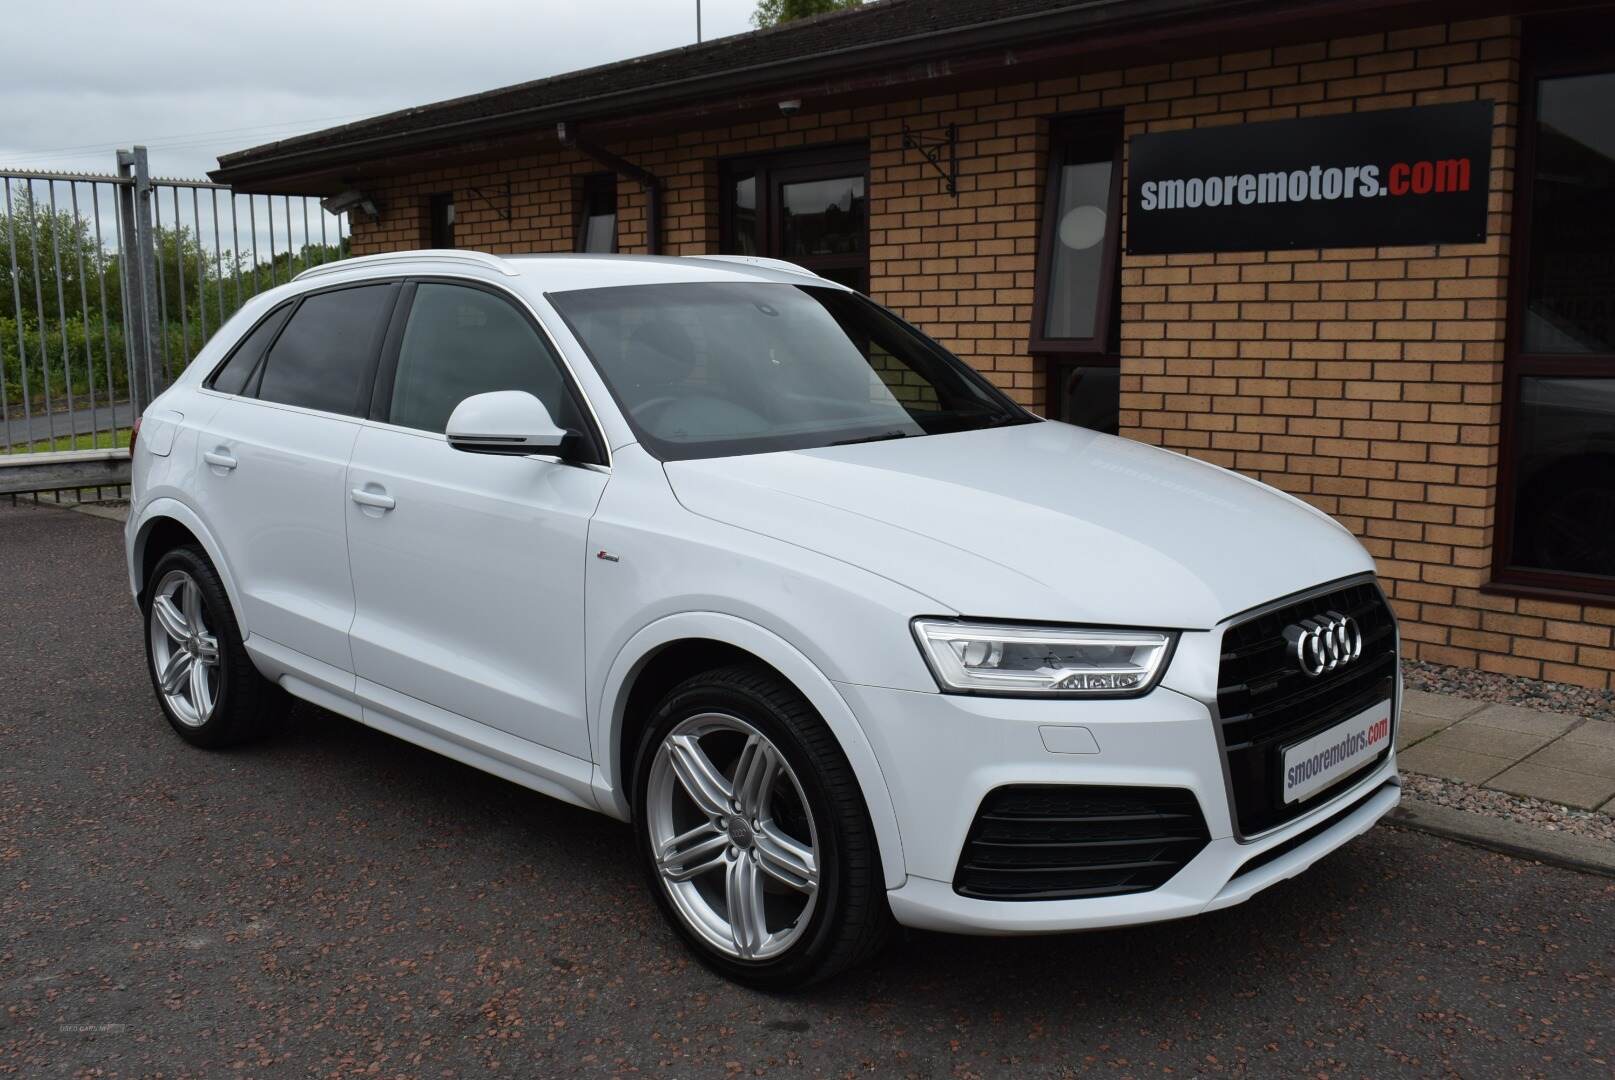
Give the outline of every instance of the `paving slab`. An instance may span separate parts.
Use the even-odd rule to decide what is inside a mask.
[[[1615,722],[1598,720],[1590,720],[1566,733],[1563,740],[1570,743],[1589,745],[1615,749]]]
[[[1491,704],[1465,718],[1468,723],[1528,734],[1546,736],[1550,738],[1562,735],[1580,722],[1578,718],[1559,715],[1513,705]]]
[[[1588,743],[1573,743],[1560,738],[1526,759],[1526,763],[1602,777],[1615,781],[1615,748],[1608,748]]]
[[[1476,784],[1483,783],[1510,767],[1516,759],[1478,753],[1468,750],[1434,746],[1431,739],[1399,754],[1399,763],[1402,768],[1417,773]]]
[[[1454,721],[1405,712],[1403,712],[1399,720],[1397,736],[1397,747],[1399,751],[1411,746],[1450,726]]]
[[[1486,703],[1467,700],[1450,695],[1438,694],[1417,690],[1405,690],[1402,697],[1402,709],[1404,713],[1417,713],[1423,716],[1453,722],[1471,715],[1487,707]]]
[[[1448,727],[1432,736],[1424,745],[1464,751],[1516,761],[1526,757],[1548,745],[1552,740],[1552,736],[1531,734],[1476,724],[1468,719]]]
[[[1515,765],[1488,781],[1485,786],[1513,794],[1536,798],[1584,809],[1593,809],[1615,798],[1615,779],[1540,765],[1527,762]]]

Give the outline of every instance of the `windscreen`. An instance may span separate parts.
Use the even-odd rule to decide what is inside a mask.
[[[603,288],[554,293],[548,296],[590,355],[646,449],[664,460],[735,455],[950,433],[1035,420],[944,349],[866,298],[839,289],[758,282],[688,282]]]

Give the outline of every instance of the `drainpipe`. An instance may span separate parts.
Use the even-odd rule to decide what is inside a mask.
[[[661,214],[661,180],[652,173],[580,137],[576,130],[576,125],[563,121],[556,124],[557,135],[561,145],[575,149],[587,157],[621,175],[638,182],[646,198],[647,254],[660,254]]]

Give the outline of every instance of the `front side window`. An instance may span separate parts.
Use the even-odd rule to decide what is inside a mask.
[[[1119,406],[1118,379],[1119,360],[1114,317],[1120,229],[1120,124],[1113,114],[1059,121],[1051,127],[1049,162],[1032,329],[1032,349],[1048,358],[1051,408],[1057,418],[1112,433],[1117,430]]]
[[[393,424],[442,434],[454,409],[465,398],[485,392],[516,390],[527,391],[542,401],[559,427],[581,432],[582,425],[556,357],[529,321],[508,301],[484,290],[428,281],[417,286],[399,350],[387,418]]]
[[[312,294],[304,298],[274,343],[261,367],[256,396],[263,400],[348,415],[361,415],[361,403],[382,332],[398,289],[394,284],[376,284]]]
[[[699,282],[590,289],[551,294],[550,298],[592,358],[642,443],[662,460],[735,455],[956,432],[1034,420],[953,355],[871,301],[839,289],[756,282]]]
[[[1498,577],[1518,583],[1580,591],[1615,592],[1615,218],[1610,212],[1615,192],[1615,74],[1609,70],[1542,77],[1536,81],[1523,189],[1525,286],[1515,320],[1516,345],[1508,359],[1506,386],[1511,405],[1504,452],[1510,490],[1503,491]]]
[[[612,253],[617,251],[617,177],[610,173],[598,173],[585,178],[582,195],[583,213],[578,246],[579,252]]]

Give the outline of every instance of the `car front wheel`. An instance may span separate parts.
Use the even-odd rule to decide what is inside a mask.
[[[794,689],[764,668],[738,667],[698,675],[673,690],[659,708],[642,743],[636,777],[638,843],[657,899],[679,933],[706,963],[728,977],[759,987],[783,989],[817,981],[865,959],[882,944],[890,923],[873,832],[855,779],[836,741],[812,708]]]

